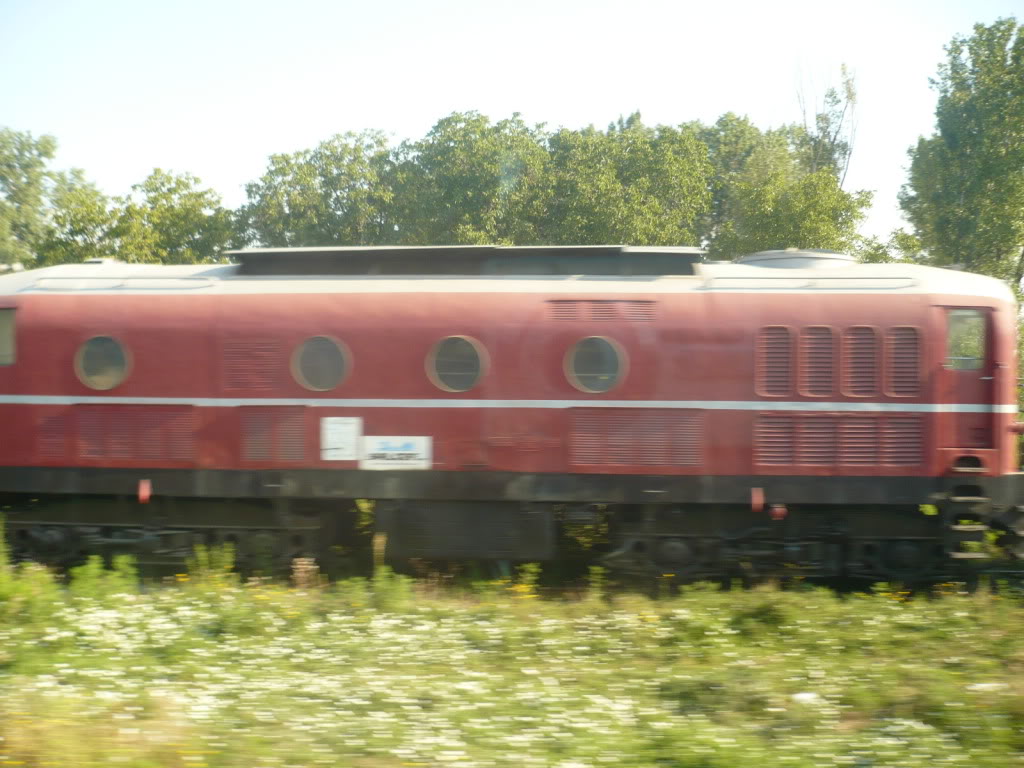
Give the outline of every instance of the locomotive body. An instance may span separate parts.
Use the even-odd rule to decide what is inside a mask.
[[[901,578],[941,576],[960,561],[981,559],[990,526],[1016,534],[1016,310],[1010,290],[991,278],[906,264],[862,265],[835,254],[775,251],[732,264],[703,264],[691,249],[480,249],[430,249],[416,263],[414,249],[315,249],[237,252],[238,264],[167,267],[110,263],[60,266],[0,277],[0,483],[16,540],[28,550],[82,548],[90,541],[146,540],[157,549],[198,532],[212,540],[235,539],[244,553],[250,533],[260,531],[292,555],[329,543],[342,512],[357,498],[377,500],[377,523],[394,557],[552,558],[556,519],[609,518],[614,536],[608,564],[629,571],[698,577],[794,564],[816,574]],[[605,274],[531,274],[530,259],[605,257]],[[518,274],[487,274],[478,257],[496,254]],[[349,274],[360,259],[382,274]]]

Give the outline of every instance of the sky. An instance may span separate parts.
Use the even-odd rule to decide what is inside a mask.
[[[821,0],[629,0],[514,0],[501,3],[487,0],[277,0],[0,0],[0,127],[56,136],[59,146],[54,168],[78,167],[107,194],[124,195],[155,168],[194,174],[233,207],[245,201],[244,184],[260,177],[271,154],[308,149],[337,133],[378,128],[397,141],[422,137],[436,121],[454,111],[476,110],[497,121],[518,111],[527,122],[555,127],[603,126],[637,110],[648,125],[712,122],[727,111],[747,116],[762,129],[804,120],[801,103],[819,104],[828,86],[838,86],[843,64],[854,76],[858,95],[854,152],[844,188],[874,190],[874,204],[860,231],[884,238],[902,223],[896,196],[905,180],[908,148],[933,130],[936,93],[929,85],[952,37],[970,35],[973,25],[1011,16],[1024,20],[1024,0],[860,0],[844,3]]]

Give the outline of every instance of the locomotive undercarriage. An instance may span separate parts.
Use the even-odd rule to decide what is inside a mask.
[[[969,509],[946,504],[862,508],[835,506],[774,506],[754,513],[749,507],[651,506],[629,508],[619,512],[615,549],[603,559],[608,568],[648,577],[670,575],[680,581],[738,578],[745,579],[802,577],[828,580],[846,578],[915,583],[971,579],[997,555],[986,519],[985,504],[972,504]]]
[[[377,530],[387,536],[389,557],[397,562],[407,559],[459,559],[549,560],[556,558],[556,526],[608,523],[608,548],[598,560],[615,573],[648,578],[672,576],[677,583],[707,580],[803,577],[827,580],[850,578],[907,583],[931,583],[950,580],[969,581],[1008,553],[1006,546],[1020,540],[984,497],[943,495],[936,504],[875,506],[827,505],[770,505],[754,511],[750,506],[662,504],[632,505],[558,505],[473,502],[389,502],[378,505]]]
[[[319,509],[278,500],[248,500],[163,498],[144,505],[129,497],[84,497],[10,496],[1,506],[11,558],[18,561],[30,560],[64,568],[82,562],[88,555],[101,555],[107,559],[118,554],[132,554],[143,567],[179,571],[198,546],[215,547],[230,544],[238,566],[245,571],[267,573],[284,568],[296,557],[325,557],[319,548],[324,536],[338,527],[337,516],[324,516]]]
[[[1024,556],[1024,508],[994,504],[979,486],[956,486],[931,495],[931,504],[807,504],[614,503],[379,499],[373,506],[373,522],[364,519],[362,531],[381,533],[386,557],[395,565],[413,560],[486,560],[506,563],[559,560],[566,528],[592,526],[606,530],[603,543],[590,550],[593,560],[620,574],[649,578],[670,574],[679,583],[688,581],[800,576],[823,579],[850,578],[919,583],[967,579],[994,566],[1001,555]],[[284,571],[294,557],[316,557],[328,571],[351,573],[367,566],[371,556],[356,551],[370,539],[355,533],[359,505],[353,499],[296,499],[279,496],[235,499],[160,497],[143,502],[131,496],[17,494],[0,500],[13,557],[67,566],[91,554],[133,553],[142,564],[179,569],[197,545],[232,544],[240,568],[249,572]]]

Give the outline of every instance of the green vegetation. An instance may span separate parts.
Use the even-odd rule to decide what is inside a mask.
[[[78,172],[58,173],[49,168],[56,142],[6,130],[0,132],[0,170],[22,168],[7,186],[10,209],[0,206],[0,259],[38,266],[109,256],[137,262],[186,263],[213,260],[227,245],[568,244],[711,245],[716,256],[729,257],[752,249],[794,246],[849,249],[857,246],[856,226],[870,202],[870,192],[845,192],[840,184],[849,147],[840,140],[847,114],[836,107],[851,105],[856,95],[849,81],[843,100],[831,90],[827,108],[811,126],[792,125],[765,131],[730,113],[712,125],[646,126],[638,113],[602,129],[554,130],[525,124],[518,115],[495,122],[476,112],[456,113],[440,119],[424,138],[391,147],[380,132],[344,133],[328,139],[312,149],[272,156],[264,175],[246,186],[248,200],[234,213],[223,208],[218,195],[188,174],[176,175],[157,169],[127,197],[107,199]]]
[[[576,130],[528,125],[517,115],[495,122],[476,112],[454,113],[440,119],[423,138],[393,145],[378,131],[338,134],[307,150],[271,156],[264,175],[246,186],[247,201],[234,212],[223,208],[220,197],[192,175],[157,170],[123,197],[106,198],[78,169],[67,173],[50,168],[57,141],[0,128],[0,261],[42,266],[111,256],[130,262],[190,263],[214,260],[229,244],[275,246],[425,244],[567,244],[708,245],[716,257],[728,258],[750,250],[787,247],[858,248],[856,227],[870,202],[870,192],[846,192],[841,185],[850,152],[848,137],[855,90],[845,75],[843,91],[828,90],[821,113],[806,122],[765,130],[730,112],[713,124],[646,125],[636,113],[601,129],[591,126]]]
[[[469,591],[441,590],[379,568],[374,577],[324,585],[311,561],[297,562],[292,587],[259,580],[243,584],[230,569],[230,552],[201,552],[173,583],[140,589],[130,560],[120,560],[108,571],[96,559],[73,571],[66,587],[38,565],[0,566],[0,759],[3,765],[49,766],[366,766],[702,766],[961,766],[1001,768],[1019,760],[1024,749],[1024,607],[1016,596],[983,593],[914,599],[887,590],[841,598],[819,589],[728,591],[699,586],[659,599],[609,592],[599,568],[589,591],[576,599],[539,597],[537,566],[523,566],[511,582],[486,582]]]
[[[1017,288],[1024,274],[1024,29],[1010,18],[988,26],[976,25],[972,37],[956,37],[947,49],[948,57],[933,83],[939,93],[935,135],[920,140],[910,152],[910,176],[901,196],[901,205],[912,223],[928,262],[940,265],[958,264],[967,269],[1004,278]]]

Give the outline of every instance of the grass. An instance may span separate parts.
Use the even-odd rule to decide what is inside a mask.
[[[598,571],[593,592],[574,600],[538,598],[536,567],[524,568],[510,582],[491,582],[463,592],[431,588],[380,568],[371,580],[351,579],[324,587],[310,562],[298,564],[294,586],[258,581],[242,584],[230,570],[230,558],[199,552],[188,575],[166,585],[139,588],[130,560],[119,560],[111,571],[96,560],[74,572],[65,586],[39,566],[0,567],[0,765],[165,767],[353,766],[357,768],[412,766],[652,766],[710,768],[744,766],[1006,766],[1022,762],[1024,744],[1024,605],[1017,597],[987,593],[912,600],[891,591],[841,598],[821,589],[722,591],[697,586],[658,600],[631,594],[607,594]]]

